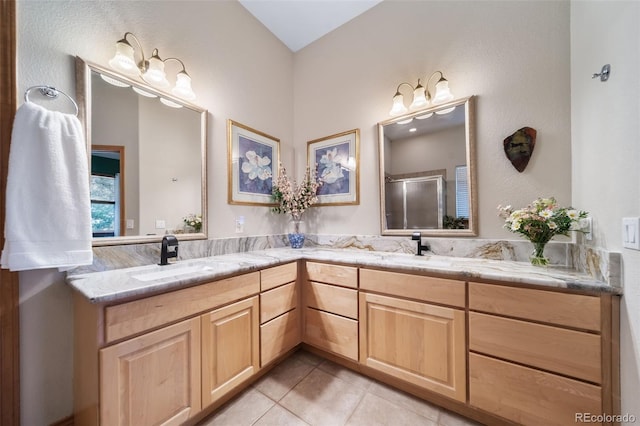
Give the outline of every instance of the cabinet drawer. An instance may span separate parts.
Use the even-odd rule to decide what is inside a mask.
[[[356,267],[341,266],[312,262],[306,262],[307,280],[338,285],[353,288],[358,288],[358,272]]]
[[[253,272],[248,274],[242,275],[163,294],[108,307],[105,310],[105,339],[109,342],[169,323],[200,312],[257,294],[260,288],[260,272]]]
[[[291,349],[300,343],[300,320],[299,309],[295,309],[270,321],[260,326],[261,334],[261,366],[264,366],[280,355]]]
[[[470,404],[473,406],[523,425],[554,425],[563,426],[575,423],[577,413],[601,414],[601,388],[597,386],[502,361],[471,353],[469,357],[470,377]]]
[[[465,282],[462,281],[391,272],[365,269],[360,269],[360,289],[367,290],[407,298],[465,308]]]
[[[555,327],[509,319],[471,312],[469,318],[469,344],[471,350],[585,380],[597,383],[601,383],[601,344],[599,336],[592,334]]]
[[[596,296],[590,296],[547,291],[477,283],[471,282],[469,286],[469,308],[475,310],[560,325],[595,331],[601,331],[601,322],[600,298]]]
[[[357,361],[358,359],[358,322],[354,320],[349,319],[325,312],[315,310],[310,308],[306,308],[305,313],[305,327],[304,342]]]
[[[314,282],[307,282],[305,288],[305,292],[306,306],[312,307],[321,310],[340,315],[354,319],[358,319],[358,294],[357,290],[328,285]]]
[[[292,282],[282,286],[265,292],[260,295],[260,323],[262,324],[282,314],[291,310],[297,306],[298,298],[298,294],[296,282]]]
[[[296,281],[297,277],[297,262],[277,266],[260,271],[261,287],[261,291],[268,290],[286,283]]]

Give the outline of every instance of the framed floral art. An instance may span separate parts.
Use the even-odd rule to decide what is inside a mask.
[[[228,204],[237,204],[275,206],[272,196],[273,179],[277,178],[277,173],[279,161],[279,146],[280,140],[276,138],[229,119],[227,123],[228,141]]]
[[[307,142],[307,160],[309,167],[317,167],[317,175],[322,184],[318,190],[318,206],[327,205],[359,205],[359,143],[360,135],[359,128]]]

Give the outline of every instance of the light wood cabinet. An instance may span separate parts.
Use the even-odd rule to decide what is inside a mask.
[[[266,269],[261,272],[260,317],[260,346],[261,350],[260,359],[260,365],[265,366],[292,349],[301,342],[301,322],[299,304],[300,296],[297,269],[299,263],[295,262]]]
[[[576,423],[576,413],[589,413],[596,415],[601,412],[601,388],[587,383],[485,356],[471,353],[469,357],[470,371],[470,403],[474,406],[522,425],[551,425],[564,426]]]
[[[179,425],[201,410],[200,385],[200,318],[193,318],[100,350],[100,388],[101,396],[100,411],[101,425],[133,426],[158,425]]]
[[[574,424],[576,413],[589,413],[594,415],[619,413],[619,401],[612,390],[619,388],[617,343],[618,323],[618,299],[607,294],[589,295],[471,282],[469,286],[469,402],[473,406],[523,425],[559,425]]]
[[[75,425],[177,425],[192,417],[255,374],[259,368],[259,308],[260,272],[253,272],[171,292],[109,306],[92,304],[80,295],[74,295],[75,327],[74,360],[75,364],[74,393]]]
[[[106,306],[93,304],[78,293],[74,295],[75,425],[168,425],[195,422],[198,411],[214,409],[303,341],[336,361],[486,424],[501,423],[560,425],[573,423],[575,413],[619,414],[619,297],[607,294],[586,294],[475,282],[384,270],[309,261],[293,262],[158,295]]]
[[[306,279],[303,284],[304,316],[304,325],[303,342],[352,360],[358,360],[358,269],[353,267],[334,265],[312,262],[306,262]]]
[[[466,397],[465,311],[461,310],[368,293],[360,293],[360,362],[368,366],[421,387],[463,402]]]
[[[238,385],[249,378],[258,371],[260,365],[259,354],[259,302],[258,295],[250,298],[216,310],[201,316],[202,324],[202,401],[204,407],[214,402]]]

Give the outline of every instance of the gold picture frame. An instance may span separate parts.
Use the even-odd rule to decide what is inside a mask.
[[[228,119],[227,123],[228,143],[228,204],[275,206],[272,197],[273,180],[277,179],[278,167],[280,160],[280,140],[274,137],[232,120]]]
[[[323,182],[318,191],[318,206],[359,205],[359,191],[360,177],[359,169],[360,129],[354,129],[329,136],[309,141],[307,145],[307,164],[311,167],[316,167],[319,180]]]

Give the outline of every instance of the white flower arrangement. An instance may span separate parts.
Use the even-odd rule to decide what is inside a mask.
[[[521,234],[534,244],[535,248],[531,263],[545,265],[548,261],[543,255],[544,245],[550,241],[555,235],[569,236],[569,231],[581,231],[580,221],[588,216],[587,212],[568,207],[558,207],[555,197],[549,198],[538,198],[525,208],[515,210],[510,206],[498,206],[499,214],[505,221],[504,227],[512,232]]]
[[[189,214],[183,218],[183,221],[185,225],[190,227],[194,229],[196,233],[197,232],[201,232],[200,231],[202,227],[202,216],[197,214]]]
[[[310,207],[318,201],[317,192],[322,183],[318,180],[316,170],[307,166],[303,180],[299,185],[294,181],[290,180],[286,173],[286,169],[280,163],[278,177],[273,184],[273,200],[279,205],[273,208],[273,212],[278,213],[289,213],[294,220],[299,220],[304,212]]]

